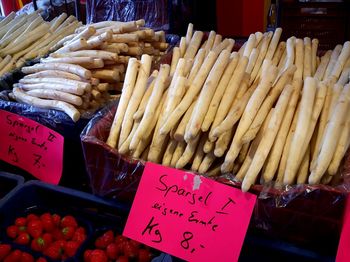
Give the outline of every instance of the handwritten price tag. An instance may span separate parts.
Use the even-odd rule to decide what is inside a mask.
[[[179,170],[151,163],[147,163],[138,188],[123,234],[128,237],[168,253],[189,261],[237,261],[239,256],[256,199],[255,195],[248,193],[244,193],[239,190],[203,177]]]
[[[63,163],[63,147],[64,139],[60,134],[32,120],[6,111],[0,110],[0,159],[11,164],[19,167],[27,171],[37,178],[43,181],[54,184],[58,184],[62,175]]]
[[[349,262],[350,260],[350,195],[348,195],[347,204],[345,209],[343,226],[337,254],[336,258],[336,262]]]

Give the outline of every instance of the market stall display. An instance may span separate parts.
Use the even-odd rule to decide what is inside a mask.
[[[16,16],[15,13],[11,13],[0,22],[0,76],[2,76],[17,68],[21,67],[29,60],[45,56],[56,43],[66,36],[71,34],[82,24],[73,16],[67,17],[67,14],[63,13],[49,22],[44,21],[38,11],[28,14],[23,14]]]
[[[349,122],[346,116],[349,108],[350,90],[349,78],[350,64],[350,42],[346,42],[321,57],[317,56],[318,40],[309,38],[299,39],[292,37],[285,42],[278,42],[283,29],[279,28],[274,32],[251,34],[247,42],[236,52],[230,52],[235,41],[229,39],[221,40],[219,35],[212,31],[202,45],[203,32],[194,31],[190,24],[186,37],[182,38],[178,48],[174,48],[171,66],[161,64],[158,75],[150,77],[146,57],[141,60],[139,67],[130,63],[128,68],[123,90],[109,136],[106,142],[110,147],[117,147],[118,153],[179,168],[187,168],[211,176],[228,173],[235,173],[235,179],[242,182],[242,190],[247,191],[256,181],[262,170],[260,182],[264,184],[275,180],[275,186],[310,183],[310,184],[329,183],[336,175],[349,144]]]

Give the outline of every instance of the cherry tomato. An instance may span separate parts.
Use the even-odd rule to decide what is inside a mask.
[[[93,250],[86,250],[84,253],[84,262],[91,262],[91,255]]]
[[[32,236],[34,238],[40,237],[43,231],[43,226],[41,221],[39,220],[32,220],[28,223],[27,228],[27,230],[31,237]]]
[[[121,250],[120,249],[116,243],[111,243],[107,246],[106,251],[106,253],[109,259],[116,259],[118,256]]]
[[[59,227],[60,226],[61,216],[60,216],[57,214],[53,214],[52,217],[53,222],[56,227]]]
[[[48,213],[46,213],[42,215],[41,214],[40,219],[41,220],[44,230],[47,232],[51,232],[55,229],[55,225],[51,215]]]
[[[108,257],[107,256],[103,250],[96,249],[92,251],[90,259],[92,259],[89,261],[94,262],[106,262],[108,261]]]
[[[28,214],[27,217],[27,222],[31,221],[32,220],[39,220],[39,217],[37,215],[33,214]]]
[[[34,258],[31,254],[24,252],[22,252],[20,260],[20,262],[34,262]]]
[[[73,238],[75,232],[75,228],[71,226],[67,226],[63,228],[62,231],[64,238],[64,239],[69,240]]]
[[[43,257],[41,257],[37,259],[36,262],[47,262],[47,259]]]
[[[80,245],[78,242],[72,241],[67,241],[67,242],[64,248],[65,254],[68,256],[66,257],[71,257],[75,255]]]
[[[11,246],[7,244],[0,244],[0,261],[1,261],[9,254],[11,250]]]
[[[124,244],[123,249],[125,256],[126,256],[131,259],[136,258],[138,255],[138,248],[134,246],[128,242]]]
[[[147,262],[151,261],[151,255],[150,251],[149,251],[145,249],[140,249],[138,253],[138,261],[141,262]]]
[[[26,226],[27,222],[27,219],[23,217],[20,217],[15,220],[15,225],[19,227],[24,226]]]
[[[20,250],[15,250],[11,252],[4,260],[4,262],[20,262],[21,257],[22,253]]]
[[[13,238],[11,239],[15,239],[18,236],[19,232],[19,230],[17,226],[13,225],[8,227],[7,226],[6,232],[8,237]]]
[[[51,244],[48,248],[44,250],[44,255],[45,255],[54,260],[59,260],[61,258],[61,254],[62,252],[60,247],[56,245]]]
[[[20,233],[16,239],[15,238],[15,243],[22,245],[28,245],[30,241],[30,237],[28,233]]]
[[[72,216],[68,215],[64,217],[61,220],[61,226],[62,228],[70,226],[75,228],[79,227],[78,226],[76,219]]]

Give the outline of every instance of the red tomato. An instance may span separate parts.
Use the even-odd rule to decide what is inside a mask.
[[[138,261],[141,262],[147,262],[151,261],[151,255],[150,251],[149,251],[145,249],[140,249],[138,255]]]
[[[24,252],[22,252],[20,260],[20,262],[34,262],[34,258],[31,254]]]
[[[20,217],[15,220],[15,225],[19,227],[24,226],[26,226],[27,222],[27,219],[23,217]]]
[[[71,257],[75,255],[80,245],[78,242],[72,241],[67,241],[67,242],[64,248],[65,254],[68,256],[66,257]]]
[[[46,213],[42,215],[41,214],[40,219],[42,222],[43,227],[46,232],[51,232],[55,229],[55,225],[51,215],[48,213]]]
[[[72,216],[68,215],[64,217],[61,220],[61,226],[62,228],[70,226],[75,228],[79,227],[78,226],[76,219]]]
[[[129,241],[130,245],[137,247],[135,248],[140,248],[141,244],[140,242],[130,239]]]
[[[77,229],[74,233],[72,240],[77,242],[81,244],[83,242],[86,240],[86,234],[81,232],[80,230],[80,233]]]
[[[106,253],[109,259],[116,259],[120,252],[120,249],[116,243],[111,243],[107,246],[106,251]]]
[[[84,227],[79,227],[76,229],[76,233],[77,231],[78,233],[86,235],[86,231]]]
[[[34,238],[40,237],[43,231],[43,226],[41,221],[39,220],[32,220],[28,223],[27,228],[27,230],[31,237],[32,236]]]
[[[42,237],[38,237],[40,238],[36,238],[32,240],[31,245],[31,249],[35,251],[37,251],[39,252],[44,250],[51,244],[52,240],[48,239],[46,242],[45,239]]]
[[[119,258],[115,261],[118,262],[128,262],[129,261],[128,257],[124,256],[119,256],[121,257],[117,257]]]
[[[55,245],[51,244],[48,248],[44,250],[44,255],[45,255],[54,260],[59,260],[61,257],[61,248],[57,245]]]
[[[1,261],[9,254],[11,250],[11,246],[7,244],[0,244],[0,261]]]
[[[42,238],[47,246],[49,246],[53,241],[53,236],[49,233],[44,233],[42,236]]]
[[[121,235],[117,235],[115,239],[115,242],[118,244],[124,243],[126,239],[126,238]]]
[[[28,216],[27,214],[27,223],[32,220],[39,220],[39,217],[37,215],[33,214],[29,214]]]
[[[30,237],[28,233],[20,233],[16,239],[15,238],[15,243],[22,245],[28,245],[30,241]]]
[[[13,239],[17,237],[19,233],[19,230],[17,226],[13,225],[8,227],[7,226],[6,233],[7,231],[7,236]]]
[[[105,249],[107,246],[103,238],[102,237],[98,237],[95,241],[95,247],[101,249]]]
[[[84,253],[84,262],[91,262],[91,255],[93,250],[86,250]]]
[[[109,230],[103,234],[102,237],[102,238],[106,245],[107,245],[113,242],[114,240],[114,234],[112,230]]]
[[[138,255],[138,248],[130,244],[130,242],[128,242],[124,244],[123,249],[125,256],[126,256],[131,259],[136,258]]]
[[[52,219],[56,227],[59,227],[60,226],[61,216],[57,214],[53,214],[52,217]]]
[[[63,228],[62,231],[64,238],[64,239],[69,240],[73,238],[75,232],[75,228],[71,226],[67,226]]]
[[[4,260],[4,262],[20,262],[22,253],[20,250],[15,250],[11,252]]]
[[[91,260],[89,261],[94,262],[108,262],[108,258],[104,251],[102,250],[96,249],[92,251],[90,258]]]
[[[63,236],[62,230],[61,230],[57,228],[52,232],[53,239],[56,240],[63,240],[64,238],[64,234]]]

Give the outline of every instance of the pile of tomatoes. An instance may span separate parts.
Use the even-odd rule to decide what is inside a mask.
[[[35,260],[33,256],[30,254],[17,249],[12,249],[11,245],[7,244],[0,244],[0,261],[9,262],[19,262],[17,261],[24,262],[47,262],[47,260],[43,257],[41,257]]]
[[[39,252],[52,259],[57,260],[64,260],[75,255],[78,249],[87,237],[85,228],[78,225],[77,221],[73,216],[69,215],[62,217],[57,214],[45,213],[39,216],[35,214],[29,214],[25,217],[18,217],[15,221],[13,225],[7,227],[7,234],[9,238],[13,239],[15,243],[28,246],[33,250]]]
[[[147,262],[151,261],[152,254],[149,248],[136,241],[127,238],[122,236],[123,235],[114,234],[112,230],[108,230],[102,235],[98,237],[95,241],[95,249],[89,249],[84,252],[84,262],[107,262],[111,261],[122,262],[134,261],[143,262]]]

